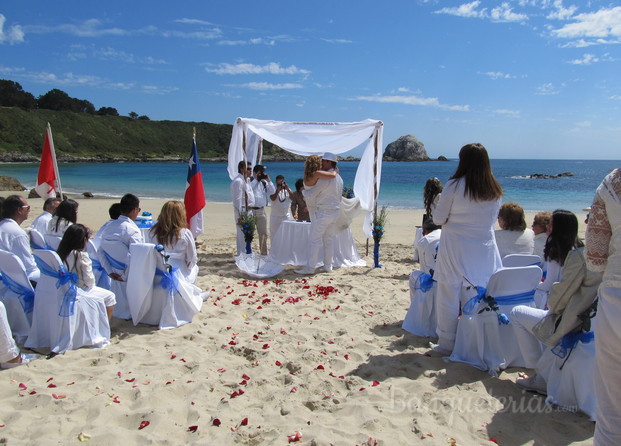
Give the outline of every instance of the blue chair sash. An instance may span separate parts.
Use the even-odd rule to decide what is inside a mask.
[[[35,242],[31,239],[31,240],[30,244],[32,249],[36,249],[51,250],[51,249],[46,243],[45,246],[41,246]]]
[[[28,288],[12,279],[6,274],[0,274],[0,279],[6,287],[17,295],[20,302],[25,313],[30,313],[33,311],[34,303],[34,293],[32,289]]]
[[[111,256],[104,250],[99,251],[104,254],[104,255],[106,259],[114,269],[121,270],[125,270],[126,266],[126,264],[122,262],[115,259]]]
[[[565,335],[551,350],[551,352],[563,360],[567,356],[568,352],[574,349],[579,342],[588,343],[592,342],[594,339],[594,334],[593,330],[588,332],[571,332]]]
[[[60,265],[59,270],[55,270],[47,264],[47,263],[37,256],[34,256],[37,266],[42,274],[58,279],[56,285],[57,289],[69,283],[69,287],[63,298],[59,312],[59,316],[64,317],[68,317],[74,315],[74,308],[77,295],[77,288],[78,278],[77,274],[68,271],[63,264]]]
[[[509,295],[494,297],[490,296],[488,297],[494,301],[490,303],[497,305],[517,305],[526,304],[534,302],[534,297],[535,291],[534,289],[530,291]],[[477,287],[478,294],[472,298],[463,306],[462,311],[465,314],[472,314],[479,302],[485,298],[487,293],[486,289],[483,287]],[[495,309],[498,319],[499,324],[508,324],[511,322],[505,313],[498,313],[497,309]]]
[[[97,271],[100,272],[97,281],[97,286],[106,289],[110,289],[110,280],[105,271],[99,260],[95,259],[91,259],[93,271]]]
[[[158,285],[167,290],[170,296],[174,296],[178,291],[178,284],[179,286],[178,278],[176,273],[178,269],[177,267],[173,267],[171,272],[164,271],[159,269],[156,269],[155,275],[161,278]]]
[[[427,273],[421,273],[417,278],[414,284],[414,290],[420,290],[425,293],[432,289],[434,283],[433,276]]]

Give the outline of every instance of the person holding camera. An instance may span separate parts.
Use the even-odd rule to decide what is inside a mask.
[[[276,189],[269,176],[266,172],[266,166],[258,164],[253,167],[253,180],[251,184],[255,200],[254,199],[253,213],[256,218],[256,226],[259,240],[260,254],[266,256],[268,252],[267,243],[268,236],[267,229],[267,218],[265,212],[265,207],[269,205],[269,196],[275,193]]]
[[[270,236],[273,242],[274,237],[281,225],[283,221],[292,220],[292,218],[289,210],[293,194],[291,190],[287,184],[283,175],[278,175],[276,178],[276,189],[274,193],[270,195],[270,197],[272,204],[272,208],[270,216]]]

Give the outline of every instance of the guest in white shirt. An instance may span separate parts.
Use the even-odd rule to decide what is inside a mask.
[[[436,266],[436,261],[439,243],[441,236],[441,226],[435,224],[431,218],[429,218],[424,221],[422,228],[422,237],[417,242],[415,247],[419,261],[420,269],[424,272],[433,276]]]
[[[245,252],[245,237],[238,223],[240,216],[243,211],[249,211],[255,206],[254,195],[249,179],[252,173],[252,169],[251,164],[241,160],[238,164],[238,174],[231,183],[230,189],[234,210],[234,218],[237,237],[236,238],[237,256]]]
[[[0,249],[11,252],[21,260],[25,268],[29,280],[36,282],[40,278],[40,273],[30,249],[29,237],[26,232],[19,226],[28,218],[30,207],[24,198],[18,195],[12,195],[7,197],[4,201],[2,209],[2,220],[0,220]]]
[[[111,222],[102,233],[100,262],[112,281],[111,290],[115,293],[117,302],[114,311],[114,316],[127,320],[131,318],[126,293],[126,282],[129,265],[129,247],[135,243],[144,243],[143,236],[135,221],[141,211],[139,198],[132,194],[125,194],[120,201],[121,213],[118,219]],[[116,247],[121,247],[125,253],[123,258],[115,258],[112,251],[118,256]]]
[[[93,243],[98,250],[101,243],[101,237],[105,230],[108,225],[113,221],[117,220],[121,213],[120,207],[120,203],[113,203],[108,210],[110,219],[102,225],[93,238]]]
[[[260,251],[261,255],[267,255],[268,251],[268,240],[267,217],[265,213],[265,207],[269,206],[270,196],[275,193],[275,187],[265,170],[265,166],[261,165],[256,165],[253,169],[253,179],[251,183],[254,196],[254,202],[253,213],[256,218],[256,226],[259,242]]]
[[[274,237],[281,225],[283,221],[293,220],[290,213],[290,206],[293,194],[287,183],[285,181],[285,177],[279,174],[276,178],[276,189],[274,193],[269,196],[272,202],[272,207],[270,215],[270,236],[273,242]]]
[[[544,255],[544,250],[546,242],[548,236],[547,229],[551,219],[552,213],[547,211],[543,211],[536,214],[533,220],[532,229],[535,235],[534,240],[534,248],[533,253],[539,256],[543,261]]]
[[[196,281],[198,275],[197,254],[193,234],[187,227],[186,209],[183,202],[172,200],[164,204],[157,219],[157,223],[151,227],[146,238],[148,243],[160,244],[164,246],[166,255],[170,256],[167,262],[172,266],[178,268],[180,272],[188,282],[193,283]]]
[[[47,231],[47,226],[60,202],[61,201],[57,198],[52,197],[45,200],[43,207],[43,211],[40,215],[35,218],[31,224],[30,228],[36,230],[43,236]]]
[[[59,257],[69,272],[75,273],[78,277],[77,287],[89,292],[90,296],[103,300],[107,311],[108,320],[111,320],[114,307],[116,303],[115,294],[108,290],[96,286],[96,280],[92,268],[92,263],[90,258],[85,250],[91,232],[83,225],[79,224],[73,224],[68,227],[63,236],[57,251]]]
[[[509,202],[502,205],[499,211],[498,218],[498,223],[501,229],[495,231],[496,242],[501,258],[503,258],[507,255],[512,254],[533,254],[534,246],[534,232],[526,227],[525,215],[522,207],[518,204],[514,202]]]

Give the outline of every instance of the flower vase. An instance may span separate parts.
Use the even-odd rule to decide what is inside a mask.
[[[380,243],[381,242],[377,241],[375,242],[374,243],[374,249],[373,253],[374,257],[374,267],[376,268],[380,268],[382,267],[379,262],[380,244]]]
[[[246,254],[252,254],[252,251],[251,242],[246,242]]]

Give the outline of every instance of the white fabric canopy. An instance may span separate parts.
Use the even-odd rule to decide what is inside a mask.
[[[367,237],[371,237],[372,212],[375,206],[380,184],[383,147],[383,125],[381,121],[368,119],[360,122],[342,123],[292,122],[238,118],[234,124],[228,157],[228,170],[231,180],[236,176],[238,163],[243,160],[251,162],[254,166],[261,157],[259,146],[260,139],[267,140],[292,153],[305,156],[314,154],[321,155],[325,152],[341,154],[353,149],[367,141],[354,181],[354,194],[360,201],[361,208],[367,212],[363,229]],[[246,143],[244,148],[244,134]]]

